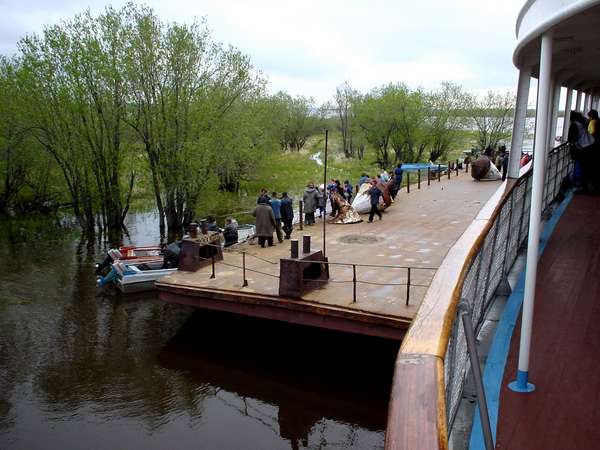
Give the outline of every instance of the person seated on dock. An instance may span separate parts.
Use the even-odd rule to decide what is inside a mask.
[[[217,224],[216,220],[214,216],[207,216],[206,221],[207,230],[210,231],[220,231],[217,225]]]
[[[228,247],[238,243],[238,224],[236,220],[230,217],[225,219],[225,226],[223,230],[224,242],[224,247]]]
[[[258,238],[259,245],[264,248],[266,242],[270,246],[274,246],[273,239],[273,235],[276,225],[275,217],[272,209],[267,202],[266,198],[258,198],[258,203],[252,214],[256,219],[256,235]]]

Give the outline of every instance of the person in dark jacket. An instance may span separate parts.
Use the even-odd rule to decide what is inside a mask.
[[[224,241],[224,247],[228,247],[237,243],[238,243],[238,228],[237,223],[234,219],[230,218],[226,218],[225,222],[225,226],[223,230]]]
[[[303,197],[305,220],[306,225],[313,225],[315,222],[315,212],[318,206],[319,199],[318,192],[315,188],[312,182],[308,184],[308,185],[304,192]]]
[[[265,203],[270,204],[271,199],[268,195],[268,193],[267,189],[263,188],[262,188],[257,199],[257,204],[259,204],[261,199],[265,200]]]
[[[283,224],[283,230],[285,234],[284,239],[290,239],[293,228],[293,217],[294,219],[293,203],[292,199],[288,197],[287,192],[283,192],[281,200],[281,220]]]
[[[274,214],[272,209],[265,198],[259,198],[258,203],[252,214],[256,219],[256,235],[258,238],[259,245],[264,248],[267,242],[269,246],[273,246],[273,235],[276,225]]]
[[[344,188],[344,195],[343,195],[347,202],[351,204],[352,197],[353,193],[353,189],[351,184],[350,184],[349,180],[345,180],[344,183],[343,190]]]
[[[371,208],[368,223],[372,223],[375,214],[378,215],[379,219],[382,220],[382,215],[378,208],[379,200],[382,195],[382,191],[377,187],[377,183],[374,179],[372,182],[372,187],[367,191],[370,196]]]
[[[215,217],[211,216],[209,216],[206,218],[206,222],[207,230],[210,231],[219,231]]]
[[[273,210],[276,222],[276,226],[275,230],[279,244],[283,242],[283,235],[281,227],[281,200],[277,196],[277,192],[272,192],[271,197],[270,205]]]

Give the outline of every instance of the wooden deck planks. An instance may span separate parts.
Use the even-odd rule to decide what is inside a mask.
[[[516,374],[520,328],[516,327],[505,372],[500,402],[497,449],[561,449],[592,449],[600,447],[600,412],[597,406],[600,399],[600,197],[576,196],[568,207],[551,238],[539,265],[531,351],[530,378],[537,390],[531,394],[516,394],[506,387]]]

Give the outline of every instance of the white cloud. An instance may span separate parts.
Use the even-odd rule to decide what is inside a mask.
[[[390,82],[404,82],[411,86],[436,87],[442,81],[454,81],[474,90],[515,88],[516,74],[511,58],[515,43],[514,26],[522,0],[496,1],[457,0],[450,2],[427,0],[412,2],[385,0],[356,1],[236,0],[223,1],[149,0],[148,4],[165,20],[182,22],[205,16],[216,40],[236,46],[250,56],[255,66],[269,77],[272,91],[281,90],[313,97],[320,101],[329,100],[338,84],[347,81],[354,87],[363,91]],[[96,13],[101,11],[107,2],[102,0],[90,0],[87,6],[75,0],[26,0],[19,3],[0,1],[3,13],[0,21],[0,53],[15,52],[17,40],[23,35],[43,30],[43,24],[51,24],[70,17],[88,6]],[[115,7],[125,4],[123,0],[112,1]]]

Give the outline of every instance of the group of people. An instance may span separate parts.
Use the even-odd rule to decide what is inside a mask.
[[[256,219],[256,228],[255,233],[258,239],[258,244],[262,247],[274,245],[273,238],[273,233],[276,233],[279,244],[285,239],[290,239],[293,228],[293,219],[294,215],[292,199],[288,196],[287,192],[283,192],[279,198],[276,191],[269,196],[267,189],[262,189],[257,200],[257,204],[252,214]]]
[[[579,111],[571,111],[570,116],[570,124],[567,141],[571,144],[571,155],[575,164],[573,177],[579,193],[594,192],[600,191],[600,180],[598,174],[598,165],[600,162],[600,143],[598,139],[598,121],[599,119],[597,110],[591,109],[587,114],[587,119]]]

